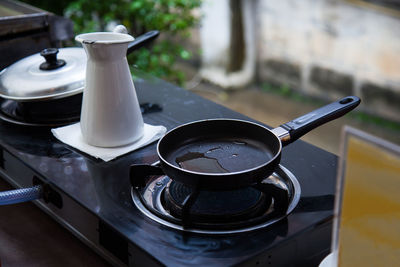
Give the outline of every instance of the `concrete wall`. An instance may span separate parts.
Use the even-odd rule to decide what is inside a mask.
[[[362,109],[400,122],[400,17],[363,6],[353,4],[347,0],[249,0],[257,7],[252,9],[253,14],[245,16],[246,21],[252,20],[255,27],[257,75],[260,82],[266,82],[281,85],[287,85],[296,90],[322,98],[331,99],[350,94],[359,95],[363,99]]]
[[[392,119],[400,121],[400,18],[365,7],[354,5],[343,0],[326,0],[322,1],[306,0],[287,0],[275,1],[259,0],[260,23],[259,72],[261,80],[287,84],[306,93],[327,98],[332,98],[349,94],[357,94],[363,98],[363,107]]]

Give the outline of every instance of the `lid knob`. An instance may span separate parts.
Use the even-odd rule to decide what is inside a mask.
[[[46,61],[41,64],[40,67],[41,70],[53,70],[61,67],[65,65],[66,63],[65,61],[61,59],[57,59],[58,49],[56,48],[48,48],[41,51],[40,55],[44,57]]]

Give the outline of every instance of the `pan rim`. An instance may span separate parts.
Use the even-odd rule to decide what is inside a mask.
[[[157,144],[157,154],[159,158],[163,163],[168,165],[169,167],[182,172],[195,175],[204,176],[216,176],[214,177],[226,176],[239,175],[255,171],[263,168],[275,161],[281,154],[282,148],[282,143],[279,137],[274,134],[271,130],[264,126],[258,123],[246,120],[241,119],[223,118],[214,118],[212,119],[208,119],[198,120],[183,124],[176,127],[166,132],[164,136],[160,138]],[[216,173],[198,172],[184,169],[176,166],[172,164],[163,157],[160,152],[160,145],[166,137],[172,132],[182,128],[189,125],[200,123],[208,122],[209,121],[231,121],[248,124],[251,124],[257,127],[259,127],[269,132],[277,139],[279,146],[278,150],[271,159],[264,163],[255,167],[239,171],[234,172],[222,173]]]

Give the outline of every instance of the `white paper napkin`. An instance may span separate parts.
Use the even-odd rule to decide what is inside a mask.
[[[81,132],[80,123],[74,124],[58,128],[52,129],[51,130],[54,136],[61,141],[77,149],[97,158],[99,158],[106,162],[111,160],[119,156],[135,150],[145,146],[159,139],[165,134],[166,130],[165,126],[155,126],[147,124],[144,124],[144,133],[141,139],[129,145],[112,148],[105,148],[92,146],[84,142]]]

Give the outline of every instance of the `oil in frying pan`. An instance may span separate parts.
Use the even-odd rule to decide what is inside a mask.
[[[195,152],[189,152],[181,156],[176,158],[176,163],[182,168],[188,170],[197,172],[214,173],[228,173],[229,171],[222,167],[216,158],[206,156],[205,153]],[[219,148],[214,148],[206,152],[208,152]]]
[[[240,138],[212,138],[208,139],[192,140],[186,144],[181,145],[175,150],[171,150],[170,154],[166,155],[166,160],[181,168],[186,170],[204,173],[226,173],[244,171],[264,164],[272,158],[273,153],[269,147],[265,144],[256,140]]]
[[[246,146],[247,142],[235,140],[225,143],[221,141],[221,146],[213,146],[206,151],[205,153],[188,151],[183,155],[175,159],[175,162],[182,168],[188,170],[197,172],[210,173],[229,173],[230,171],[222,166],[220,160],[222,158],[217,156],[221,151],[225,158],[228,154],[230,158],[234,158],[238,156],[238,154],[231,151],[232,145],[238,147]]]

